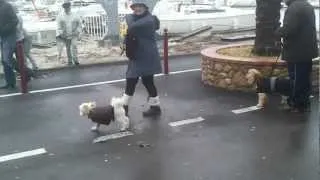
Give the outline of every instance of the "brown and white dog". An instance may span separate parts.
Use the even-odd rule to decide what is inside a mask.
[[[287,104],[287,99],[290,93],[291,85],[290,80],[286,78],[273,77],[267,78],[269,77],[263,77],[262,73],[256,69],[249,69],[247,74],[246,76],[247,80],[250,85],[256,85],[256,88],[258,96],[258,100],[257,107],[261,108],[265,107],[268,101],[268,94],[277,93],[281,94],[281,104],[283,105]]]
[[[125,112],[123,100],[124,99],[120,98],[112,97],[110,105],[97,107],[97,106],[95,102],[91,102],[83,103],[79,106],[80,116],[85,116],[93,122],[96,124],[90,129],[93,131],[98,131],[101,124],[105,125],[109,125],[111,122],[115,122],[120,127],[120,131],[124,131],[128,129],[129,127],[129,119]]]

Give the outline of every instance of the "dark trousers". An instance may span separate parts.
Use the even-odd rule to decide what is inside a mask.
[[[0,37],[1,49],[1,61],[3,66],[4,76],[5,74],[6,85],[9,86],[13,87],[16,86],[16,81],[15,74],[13,70],[12,58],[15,51],[16,45],[16,36],[17,35],[13,34],[5,37]]]
[[[309,97],[311,94],[311,81],[312,65],[312,61],[308,61],[310,62],[296,63],[292,63],[288,62],[288,71],[290,79],[293,83],[293,86],[291,94],[289,97],[289,105],[290,105],[297,108],[306,108],[310,103]]]
[[[64,45],[66,46],[66,50],[68,59],[68,63],[71,64],[75,63],[76,65],[78,62],[78,53],[77,44],[77,40],[76,38],[68,39],[63,38],[59,37],[57,37],[58,49],[59,53],[58,55],[60,59],[60,57],[62,52],[63,46]]]
[[[154,84],[154,76],[152,75],[148,76],[145,76],[141,77],[143,85],[144,85],[147,90],[149,97],[156,97],[157,95],[157,90]],[[133,96],[136,88],[136,86],[139,80],[139,77],[135,78],[127,78],[126,81],[126,85],[125,94],[130,95],[128,96]]]

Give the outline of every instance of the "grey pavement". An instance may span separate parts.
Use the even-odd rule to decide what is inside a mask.
[[[319,180],[319,108],[317,97],[313,99],[312,111],[304,115],[284,112],[278,109],[279,96],[271,96],[270,105],[265,109],[237,115],[230,110],[256,105],[256,95],[252,93],[230,92],[201,85],[201,71],[195,71],[161,77],[157,77],[156,82],[159,89],[163,111],[163,115],[157,119],[144,119],[141,112],[145,109],[146,97],[146,92],[140,83],[130,108],[131,130],[135,135],[96,144],[91,143],[95,137],[113,133],[117,131],[114,126],[103,127],[100,134],[90,132],[91,123],[83,117],[79,117],[78,106],[83,101],[94,100],[101,104],[106,104],[111,97],[121,95],[124,87],[124,82],[58,91],[3,98],[0,99],[0,156],[44,147],[49,152],[43,155],[0,163],[0,180],[22,179],[27,180],[98,180],[102,179],[115,180],[295,180]],[[48,76],[43,79],[34,80],[31,85],[33,89],[49,88],[100,81],[104,81],[123,78],[125,66],[106,66],[50,72]],[[189,57],[179,61],[172,61],[171,67],[173,71],[199,68],[199,57]],[[170,127],[168,123],[197,117],[203,117],[205,121],[178,127]],[[148,143],[151,147],[139,147],[140,142]]]

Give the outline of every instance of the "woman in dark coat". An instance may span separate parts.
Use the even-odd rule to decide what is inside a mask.
[[[125,93],[123,97],[126,104],[128,105],[130,100],[134,94],[136,86],[140,77],[141,77],[143,83],[149,94],[148,103],[150,108],[142,114],[145,116],[156,116],[161,114],[160,103],[156,88],[154,84],[154,75],[162,72],[159,53],[156,42],[155,33],[156,30],[159,29],[159,21],[156,16],[151,15],[146,4],[144,0],[133,0],[131,6],[134,14],[127,15],[126,18],[127,28],[128,26],[127,34],[125,40],[125,44],[126,54],[129,59],[128,69],[126,75],[126,86]],[[128,106],[126,106],[126,111],[128,111]]]

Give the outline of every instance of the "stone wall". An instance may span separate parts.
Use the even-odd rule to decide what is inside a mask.
[[[227,62],[215,61],[214,59],[206,57],[202,57],[201,67],[202,69],[202,80],[204,84],[216,87],[224,88],[225,89],[232,90],[251,91],[255,89],[247,82],[246,75],[249,69],[254,68],[262,72],[266,76],[270,75],[271,71],[271,65],[270,67],[251,65],[231,63]],[[279,66],[274,69],[273,75],[278,76],[286,76],[287,74],[286,68],[282,66]]]
[[[222,88],[230,90],[251,91],[255,91],[255,88],[247,82],[246,75],[249,69],[254,68],[262,72],[264,76],[270,76],[271,71],[273,65],[275,68],[273,72],[273,76],[287,76],[287,72],[286,63],[283,61],[277,61],[276,66],[274,59],[263,58],[259,59],[253,58],[242,58],[232,57],[221,55],[216,53],[220,48],[231,47],[229,46],[224,46],[222,47],[215,47],[206,49],[201,52],[202,56],[201,64],[202,72],[202,82],[206,85]],[[313,72],[312,76],[313,86],[314,91],[319,91],[319,61],[315,61],[313,68]]]

